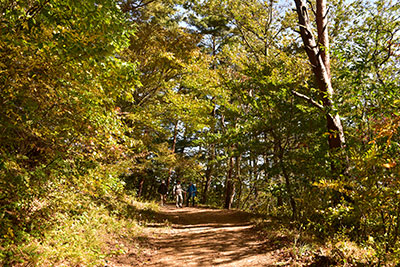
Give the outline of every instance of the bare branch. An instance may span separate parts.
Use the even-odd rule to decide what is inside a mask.
[[[316,12],[313,7],[312,4],[313,3],[309,0],[306,2],[309,4],[310,8],[316,17]]]
[[[331,8],[330,5],[327,9],[327,10],[324,16],[324,19],[326,19],[328,15]]]

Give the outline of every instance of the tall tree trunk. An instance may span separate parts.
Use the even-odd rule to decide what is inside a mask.
[[[204,205],[207,201],[208,192],[211,184],[214,167],[214,162],[216,153],[215,148],[215,144],[210,144],[210,149],[208,153],[209,155],[207,164],[207,168],[205,174],[205,181],[202,194],[202,198],[201,201]],[[214,119],[216,115],[216,107],[215,103],[214,103],[214,107],[212,112],[211,114]],[[215,134],[215,125],[216,124],[212,123],[211,128],[211,132]],[[214,98],[212,101],[214,102]]]
[[[297,212],[295,198],[294,200],[292,186],[290,180],[290,174],[287,172],[286,167],[284,162],[285,146],[282,146],[282,141],[279,139],[275,139],[274,150],[274,154],[276,161],[282,172],[285,182],[286,191],[289,198],[289,202],[292,210],[292,220],[296,219],[296,214]],[[282,201],[278,195],[278,206],[280,205],[279,201]]]
[[[225,203],[224,208],[229,209],[230,209],[232,204],[234,192],[235,190],[233,178],[233,173],[234,163],[233,156],[230,156],[229,158],[228,171],[226,179],[225,192]]]
[[[176,147],[177,138],[178,130],[178,125],[179,121],[177,120],[175,123],[174,128],[173,141],[171,149],[172,153],[175,153]],[[167,182],[166,183],[168,189],[171,181],[172,175],[173,167],[172,165],[169,169],[168,174]]]
[[[205,180],[202,195],[202,201],[201,199],[202,204],[205,204],[207,202],[208,192],[210,188],[211,184],[212,176],[213,169],[214,167],[213,163],[210,162],[210,159],[205,173]],[[213,160],[214,157],[210,156],[212,157],[209,158]],[[215,148],[210,148],[213,149]]]
[[[311,23],[309,17],[305,0],[294,0],[296,5],[296,9],[298,16],[300,27],[300,32],[303,43],[314,73],[318,86],[323,105],[326,110],[327,126],[329,134],[328,140],[330,149],[335,149],[340,148],[344,145],[345,141],[344,133],[340,118],[336,111],[335,111],[332,99],[334,92],[332,86],[330,72],[329,45],[327,22],[326,0],[316,0],[317,6],[316,13],[318,37],[319,43],[317,44],[316,40],[312,33]]]
[[[257,166],[256,161],[253,157],[253,159],[249,159],[249,164],[251,167],[249,172],[251,173],[249,174],[251,187],[250,187],[248,195],[245,198],[242,203],[241,208],[244,209],[255,189],[257,183],[257,179],[259,174],[257,172]],[[256,199],[255,201],[257,201]]]
[[[240,199],[242,195],[242,180],[240,174],[240,164],[242,160],[242,155],[239,155],[236,159],[235,166],[236,164],[235,173],[235,181],[238,181],[240,184],[240,195],[238,195],[237,199],[237,203],[236,207],[239,208],[240,204]]]
[[[292,220],[294,220],[296,219],[297,209],[295,200],[293,196],[292,186],[290,182],[290,178],[282,161],[282,158],[280,161],[282,171],[285,181],[286,190],[288,194],[290,204],[292,211]]]
[[[240,203],[242,191],[242,183],[240,174],[241,174],[240,164],[241,162],[242,156],[240,155],[241,156],[237,156],[235,162],[235,167],[234,184],[236,180],[239,184],[239,192],[237,198],[237,202],[235,206],[238,208],[240,207]]]
[[[239,182],[239,186],[238,184],[239,187],[237,191],[238,192],[237,195],[237,199],[235,207],[236,206],[239,210],[240,208],[242,203],[241,202],[243,188],[243,184],[241,180]]]
[[[328,13],[326,5],[326,0],[320,0],[316,2],[316,20],[318,36],[320,52],[321,57],[323,62],[326,69],[327,74],[331,79],[330,68],[330,61],[329,46],[328,23],[327,17]]]

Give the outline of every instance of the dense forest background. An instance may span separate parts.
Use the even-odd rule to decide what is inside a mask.
[[[199,0],[87,0],[83,1],[29,0],[1,0],[0,7],[0,261],[6,266],[29,262],[41,265],[66,261],[93,262],[100,253],[96,248],[76,256],[77,250],[101,246],[96,237],[106,226],[121,229],[134,221],[121,220],[130,216],[124,205],[130,196],[145,200],[158,199],[156,190],[161,180],[166,180],[170,188],[178,180],[196,183],[198,190],[197,202],[211,206],[242,209],[289,221],[322,239],[340,236],[372,251],[371,257],[379,263],[400,262],[400,172],[399,161],[400,89],[400,2],[391,0],[363,1],[325,1]],[[84,242],[73,234],[83,230],[87,233]]]

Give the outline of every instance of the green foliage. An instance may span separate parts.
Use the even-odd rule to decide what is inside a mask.
[[[3,1],[1,5],[0,44],[0,101],[2,108],[0,115],[1,127],[0,150],[1,156],[0,203],[0,238],[4,253],[1,258],[6,263],[11,264],[19,257],[26,260],[24,254],[16,256],[19,247],[23,247],[32,258],[27,260],[34,263],[37,259],[35,241],[53,230],[58,215],[64,213],[63,208],[71,212],[76,209],[64,202],[69,195],[99,197],[113,193],[121,193],[122,183],[115,176],[129,146],[124,145],[128,140],[123,134],[126,128],[115,109],[115,103],[118,98],[128,96],[131,85],[138,83],[134,64],[127,64],[115,57],[127,44],[131,30],[124,15],[114,1],[93,2],[59,1]],[[120,159],[120,164],[115,164],[116,159]],[[69,226],[61,223],[65,229]]]
[[[131,209],[124,199],[127,193],[145,199],[155,199],[159,180],[196,182],[202,203],[221,207],[229,201],[236,207],[291,220],[321,238],[338,237],[331,251],[337,262],[357,264],[358,260],[350,255],[359,253],[356,243],[372,254],[359,262],[396,262],[399,257],[399,165],[399,29],[399,4],[393,1],[334,1],[330,3],[331,68],[335,108],[342,117],[347,140],[346,148],[332,152],[327,144],[326,115],[319,102],[323,96],[319,93],[308,62],[294,31],[297,26],[294,13],[280,1],[213,1],[82,1],[2,1],[0,5],[0,166],[0,257],[6,264],[28,263],[50,265],[62,262],[74,264],[99,264],[108,256],[99,240],[102,232],[137,231],[135,220],[127,211]],[[297,256],[303,250],[293,250]]]
[[[145,222],[140,217],[139,213],[156,208],[150,204],[134,207],[132,199],[115,198],[109,196],[97,197],[95,201],[91,196],[77,192],[73,192],[64,187],[63,194],[58,194],[56,199],[41,204],[52,205],[51,227],[39,236],[25,234],[23,242],[4,244],[0,259],[2,264],[11,266],[25,264],[32,264],[38,266],[67,264],[72,265],[81,264],[89,266],[104,265],[108,259],[114,255],[125,253],[126,249],[122,244],[113,246],[109,245],[117,243],[122,237],[137,237],[141,232],[141,223]],[[58,189],[63,188],[59,185]]]

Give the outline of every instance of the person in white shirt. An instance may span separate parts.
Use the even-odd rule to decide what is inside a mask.
[[[183,197],[182,195],[183,191],[180,180],[176,182],[178,183],[174,186],[173,191],[175,195],[176,199],[176,207],[182,208],[183,202]]]

